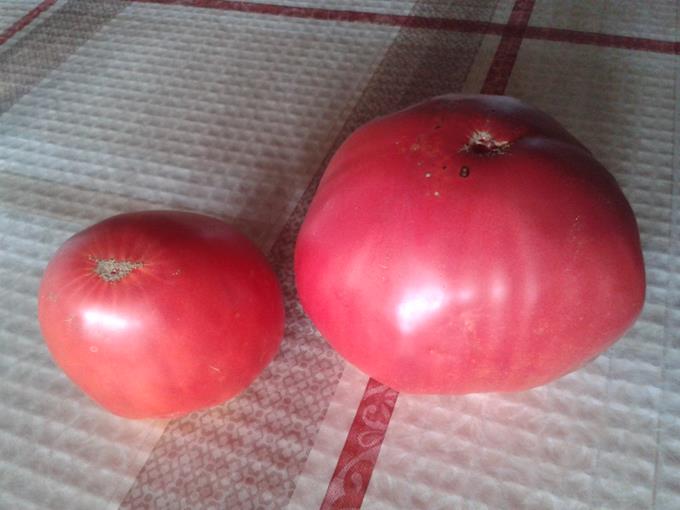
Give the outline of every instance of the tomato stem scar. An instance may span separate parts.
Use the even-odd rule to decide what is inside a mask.
[[[102,280],[109,282],[116,282],[121,280],[133,271],[140,268],[144,265],[142,262],[135,262],[110,258],[111,259],[95,259],[96,265],[94,271]]]
[[[507,152],[510,146],[510,142],[497,140],[487,131],[474,131],[470,137],[468,142],[461,148],[461,152],[470,152],[478,155],[489,156],[499,155]]]

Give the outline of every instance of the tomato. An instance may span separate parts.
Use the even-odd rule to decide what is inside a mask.
[[[246,388],[273,358],[282,339],[284,318],[282,295],[276,277],[263,255],[247,238],[222,221],[202,215],[172,211],[146,211],[115,216],[88,228],[68,239],[47,265],[39,291],[39,319],[44,339],[57,365],[88,395],[112,413],[131,418],[171,417],[223,402]]]
[[[588,150],[551,117],[513,98],[494,96],[454,95],[438,97],[368,123],[349,136],[329,163],[298,236],[295,258],[296,282],[302,306],[328,342],[350,362],[383,383],[403,392],[453,394],[496,391],[518,391],[544,384],[580,367],[612,344],[632,325],[641,310],[645,294],[645,273],[636,218],[614,178]]]

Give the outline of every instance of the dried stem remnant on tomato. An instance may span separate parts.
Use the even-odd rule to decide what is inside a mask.
[[[111,259],[94,259],[96,262],[96,266],[94,272],[105,281],[110,282],[116,282],[121,280],[136,269],[143,267],[143,262],[135,262],[110,258]]]
[[[503,141],[497,140],[487,131],[474,131],[470,137],[468,143],[462,147],[461,152],[471,152],[480,155],[487,155],[489,156],[503,154],[509,149],[510,145],[509,141]]]

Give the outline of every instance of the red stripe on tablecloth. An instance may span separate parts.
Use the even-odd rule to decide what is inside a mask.
[[[380,25],[415,28],[437,29],[462,32],[502,34],[505,28],[503,24],[471,20],[381,13],[363,11],[291,6],[243,1],[217,0],[132,0],[139,3],[178,5],[193,7],[279,16],[327,21],[359,22]]]
[[[42,13],[47,10],[58,1],[56,0],[44,0],[37,6],[26,14],[2,33],[0,36],[0,45],[4,44],[12,37],[18,33],[26,27]]]
[[[398,392],[371,378],[368,382],[363,396],[357,410],[321,506],[321,510],[350,509],[360,508],[373,472],[398,396]],[[534,4],[534,0],[516,0],[507,26],[514,32],[504,34],[488,72],[483,89],[485,93],[503,94],[516,59]]]
[[[528,25],[532,10],[533,10],[534,0],[517,0],[514,5],[509,20],[508,27],[512,29],[504,34],[498,46],[493,60],[488,72],[484,83],[480,92],[487,94],[502,94],[504,93],[521,44],[524,33]]]
[[[626,36],[546,27],[513,26],[512,16],[508,25],[498,23],[459,19],[404,15],[318,8],[300,7],[225,0],[131,0],[137,3],[170,4],[239,12],[331,21],[360,22],[381,25],[486,34],[502,35],[506,38],[518,38],[531,39],[625,49],[658,53],[680,55],[680,42]],[[55,4],[57,0],[45,0],[38,5],[0,35],[0,45],[5,43],[32,22],[43,12]],[[517,16],[521,17],[521,12],[517,12]]]
[[[419,16],[319,8],[287,6],[283,5],[224,0],[131,0],[138,3],[165,4],[278,16],[329,21],[358,22],[380,25],[485,34],[503,35],[506,40],[520,38],[572,43],[669,54],[680,54],[680,42],[676,42],[652,39],[546,27],[530,27],[521,21],[527,11],[526,7],[530,2],[518,2],[521,6],[514,11],[515,19],[511,18],[509,24],[460,19]],[[513,22],[520,22],[520,26],[513,26]],[[510,46],[512,41],[508,41],[505,45]]]
[[[367,488],[399,393],[373,379],[369,379],[344,445],[321,507],[322,510],[346,509],[360,509]]]
[[[564,42],[605,47],[669,54],[680,54],[680,42],[668,41],[609,34],[588,32],[574,30],[528,26],[525,31],[524,38],[558,42]]]

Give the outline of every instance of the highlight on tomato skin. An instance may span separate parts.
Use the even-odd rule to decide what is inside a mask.
[[[329,162],[298,235],[295,253],[295,282],[303,309],[329,343],[346,359],[372,377],[400,391],[410,393],[443,394],[521,391],[550,382],[584,365],[620,338],[637,319],[645,299],[645,271],[637,223],[632,209],[614,177],[595,158],[590,150],[549,115],[509,96],[457,95],[439,96],[365,124],[348,137]]]
[[[277,278],[263,254],[248,238],[221,220],[203,215],[176,211],[144,211],[114,216],[81,231],[66,241],[52,257],[43,275],[38,296],[38,316],[43,336],[55,362],[77,386],[103,407],[118,415],[131,418],[174,417],[227,401],[248,387],[276,355],[283,335],[284,321],[283,297]]]

